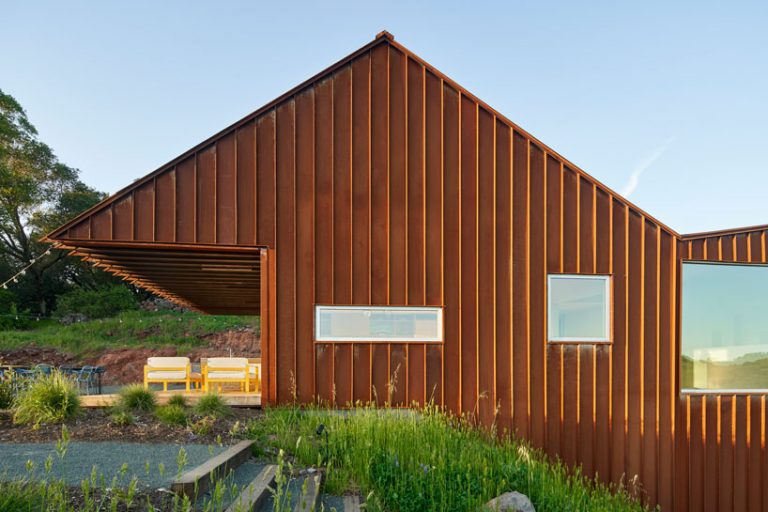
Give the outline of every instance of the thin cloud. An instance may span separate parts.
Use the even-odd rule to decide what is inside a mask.
[[[668,148],[674,140],[674,137],[670,137],[651,152],[635,166],[627,182],[621,191],[622,195],[628,199],[635,191],[639,185],[642,174],[658,160]]]

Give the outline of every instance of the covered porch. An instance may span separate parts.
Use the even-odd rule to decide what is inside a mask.
[[[209,386],[210,390],[220,394],[229,405],[240,407],[261,406],[263,394],[266,401],[274,387],[270,377],[274,362],[270,348],[274,346],[274,290],[270,283],[274,275],[272,252],[265,247],[123,241],[101,241],[59,238],[53,241],[54,248],[63,250],[152,293],[189,309],[212,315],[257,315],[260,336],[253,346],[229,355],[235,359],[248,359],[248,367],[257,366],[258,385],[252,385],[247,388],[227,383]],[[205,393],[204,373],[205,357],[198,361],[192,361],[188,370],[189,390],[183,382],[155,383],[152,387],[157,391],[159,403],[164,403],[175,394],[184,394],[192,404]],[[113,405],[119,396],[115,393],[83,395],[83,406],[88,407],[104,407]]]

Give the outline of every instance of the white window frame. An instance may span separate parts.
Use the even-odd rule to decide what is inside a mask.
[[[547,338],[549,343],[584,343],[589,344],[612,343],[612,321],[611,317],[612,307],[612,275],[580,274],[548,274],[547,279]],[[552,314],[552,282],[558,279],[576,279],[600,281],[604,282],[606,300],[605,301],[605,337],[561,337],[551,336],[549,329],[550,324],[549,320]]]
[[[314,330],[314,338],[316,342],[355,342],[378,343],[442,343],[444,340],[444,332],[443,311],[443,307],[421,306],[357,306],[335,305],[315,305]],[[377,311],[402,312],[412,313],[417,312],[422,312],[437,313],[437,339],[433,338],[417,337],[390,337],[386,338],[321,336],[318,331],[320,323],[320,314],[325,311],[339,311],[342,310],[354,310]]]

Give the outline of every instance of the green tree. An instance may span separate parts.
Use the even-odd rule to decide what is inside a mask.
[[[38,239],[58,225],[101,200],[105,195],[89,187],[79,180],[79,171],[58,161],[51,148],[39,140],[37,132],[19,103],[10,95],[0,90],[0,257],[4,261],[0,265],[0,271],[10,272],[26,265],[36,257],[46,252],[47,246]],[[69,283],[83,284],[94,279],[93,271],[63,253],[53,252],[40,259],[13,288],[20,301],[27,308],[45,315],[55,299],[55,295],[62,292]]]

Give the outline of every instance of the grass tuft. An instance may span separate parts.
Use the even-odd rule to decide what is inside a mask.
[[[183,408],[187,406],[187,398],[183,395],[179,394],[175,394],[170,397],[168,401],[168,405],[175,405]]]
[[[14,400],[14,396],[13,387],[11,382],[7,380],[0,380],[0,410],[13,408],[12,407]]]
[[[188,422],[187,412],[184,407],[172,404],[159,407],[155,410],[156,417],[164,424],[176,426],[186,426]]]
[[[224,400],[220,395],[211,392],[201,396],[197,403],[195,405],[195,413],[201,416],[209,416],[215,418],[220,418],[230,416],[232,412],[231,408],[226,404]]]
[[[125,410],[141,412],[150,412],[155,409],[157,401],[155,392],[144,388],[142,384],[134,384],[123,387],[119,393],[119,406]]]
[[[13,422],[20,424],[30,424],[37,428],[41,423],[60,423],[77,415],[80,410],[80,399],[74,384],[71,380],[57,371],[53,371],[50,375],[42,375],[35,378],[26,389],[19,392],[15,400]]]
[[[120,408],[116,408],[118,409],[113,410],[109,417],[110,422],[114,425],[119,426],[125,426],[132,425],[135,421],[135,417],[128,411]]]

